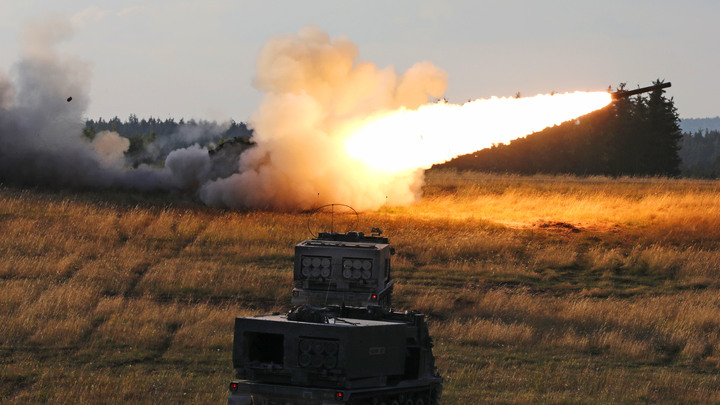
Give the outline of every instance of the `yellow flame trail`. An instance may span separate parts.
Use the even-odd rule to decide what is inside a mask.
[[[374,115],[353,126],[345,140],[345,148],[350,157],[365,163],[372,169],[393,173],[430,167],[434,164],[441,163],[460,155],[474,152],[498,143],[506,143],[512,140],[560,123],[573,119],[608,105],[612,101],[609,92],[575,92],[560,94],[543,94],[532,97],[479,99],[462,105],[444,103],[428,104],[413,110],[402,109]]]

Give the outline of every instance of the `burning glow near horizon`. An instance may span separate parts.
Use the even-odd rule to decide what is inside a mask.
[[[474,152],[498,143],[506,143],[510,141],[575,118],[606,106],[612,101],[609,92],[574,92],[554,95],[544,94],[523,98],[500,98],[480,99],[461,105],[442,103],[424,105],[415,110],[401,109],[390,113],[378,114],[358,124],[348,135],[345,144],[348,155],[375,169],[390,173],[407,170],[428,168],[434,164],[442,163],[460,155]]]

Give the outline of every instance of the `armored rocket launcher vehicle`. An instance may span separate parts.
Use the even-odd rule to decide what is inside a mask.
[[[293,302],[296,306],[288,313],[236,318],[232,359],[237,379],[230,383],[228,405],[287,405],[292,404],[315,405],[341,404],[364,405],[421,405],[438,404],[442,389],[442,378],[437,372],[432,351],[433,346],[424,315],[414,312],[393,312],[390,308],[393,281],[390,270],[390,258],[394,251],[378,229],[374,229],[371,237],[359,232],[334,233],[319,233],[316,238],[301,242],[295,247]]]

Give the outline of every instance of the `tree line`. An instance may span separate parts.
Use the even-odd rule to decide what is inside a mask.
[[[691,133],[684,133],[681,143],[681,148],[679,154],[682,160],[682,175],[688,177],[711,178],[716,178],[720,177],[720,131],[716,130],[699,130]]]
[[[508,144],[501,144],[456,158],[439,166],[458,169],[529,174],[539,173],[593,175],[650,175],[675,176],[680,174],[681,160],[679,154],[682,136],[679,124],[679,118],[673,100],[665,97],[664,92],[661,88],[652,92],[618,100],[606,107],[581,117],[513,141]],[[626,90],[626,84],[621,84],[616,90]],[[663,84],[660,79],[653,84]]]
[[[182,118],[178,121],[172,118],[163,120],[156,118],[140,119],[132,113],[126,121],[121,120],[117,116],[109,120],[100,119],[96,120],[86,119],[83,135],[91,141],[100,131],[113,131],[129,139],[130,143],[126,156],[129,160],[137,164],[142,163],[155,163],[163,161],[169,152],[175,149],[182,148],[197,144],[203,147],[213,148],[226,141],[240,138],[245,139],[252,137],[252,132],[245,123],[232,121],[220,123],[213,121],[201,120],[197,121],[193,119],[186,121]]]

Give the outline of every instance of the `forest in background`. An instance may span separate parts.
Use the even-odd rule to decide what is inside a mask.
[[[698,130],[693,133],[683,133],[679,154],[682,161],[681,168],[681,173],[684,177],[707,178],[716,178],[720,177],[720,130]]]
[[[720,131],[720,116],[712,118],[685,118],[681,119],[680,125],[683,133],[694,133],[700,131],[702,132],[707,131]]]
[[[103,131],[113,131],[130,140],[129,148],[125,153],[126,159],[134,165],[143,164],[158,164],[163,162],[169,153],[176,149],[185,148],[194,144],[213,150],[226,141],[242,139],[246,140],[252,137],[252,131],[242,122],[229,121],[220,123],[203,120],[197,121],[192,119],[188,121],[181,119],[177,122],[172,118],[161,120],[153,117],[140,119],[135,115],[131,115],[126,122],[116,117],[107,121],[102,118],[97,120],[87,119],[85,125],[83,135],[90,140],[94,139],[95,135]]]

